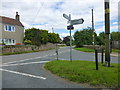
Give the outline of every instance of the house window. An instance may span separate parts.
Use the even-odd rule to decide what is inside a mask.
[[[4,30],[6,31],[15,32],[15,26],[7,25],[6,24]]]
[[[15,45],[16,44],[16,40],[12,39],[3,39],[3,42],[7,45]]]

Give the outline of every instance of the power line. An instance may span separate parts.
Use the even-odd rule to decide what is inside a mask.
[[[40,11],[44,3],[44,2],[39,3],[41,4],[40,7],[39,7],[37,12],[35,16],[34,17],[32,22],[35,22],[36,19],[39,14]]]

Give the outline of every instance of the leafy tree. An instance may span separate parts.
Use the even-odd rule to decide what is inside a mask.
[[[111,39],[112,41],[116,41],[120,40],[120,32],[112,32],[111,35]]]
[[[40,30],[41,42],[42,44],[46,44],[48,41],[48,31],[46,30]]]
[[[48,42],[53,43],[59,43],[60,41],[60,39],[59,34],[52,33],[48,33],[48,38],[49,38]]]
[[[25,30],[25,34],[24,43],[27,44],[35,45],[40,46],[41,44],[45,44],[49,42],[52,43],[59,43],[61,40],[59,36],[59,34],[52,33],[48,33],[48,31],[47,30],[43,30],[34,28],[30,28],[32,29],[27,29]]]
[[[92,31],[88,30],[85,30],[85,29],[81,31],[76,31],[74,35],[75,43],[76,47],[80,47],[84,45],[88,45],[92,44]]]
[[[99,33],[99,37],[98,35],[99,41],[98,40],[99,43],[97,44],[101,45],[105,45],[105,34],[106,33],[103,32]]]
[[[40,30],[35,28],[30,28],[32,29],[26,29],[25,32],[25,39],[23,40],[30,40],[32,45],[35,45],[40,46],[41,45],[41,41]]]
[[[88,28],[89,29],[84,29],[80,31],[76,31],[74,35],[74,40],[75,38],[74,44],[75,42],[76,47],[82,47],[84,45],[92,45],[93,43],[92,44],[93,40],[93,36],[92,38],[93,34],[93,30],[92,30]],[[99,38],[98,38],[96,33],[94,31],[95,44],[98,44]]]

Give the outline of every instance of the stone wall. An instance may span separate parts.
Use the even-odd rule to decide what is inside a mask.
[[[2,49],[2,53],[8,53],[21,52],[35,51],[48,50],[46,49],[51,49],[55,48],[55,45],[51,43],[47,43],[49,44],[42,45],[38,47],[39,46],[32,46],[28,45],[30,46],[23,45],[17,46],[18,45],[14,46],[3,46]]]

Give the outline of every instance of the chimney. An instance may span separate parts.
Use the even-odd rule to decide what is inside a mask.
[[[18,14],[18,12],[16,12],[16,16],[15,19],[19,21],[19,17],[20,17]]]

